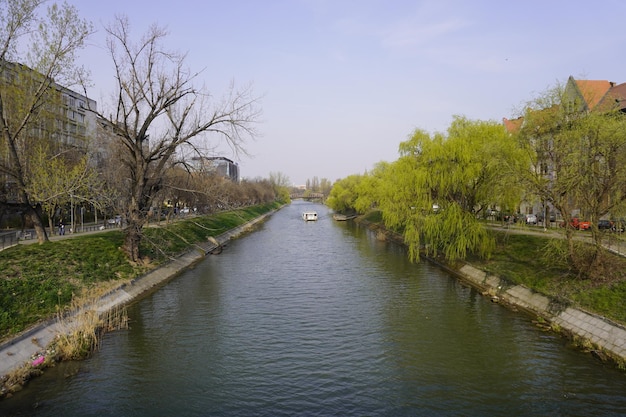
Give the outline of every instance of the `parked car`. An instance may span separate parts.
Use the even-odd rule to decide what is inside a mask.
[[[601,230],[612,230],[613,228],[613,222],[609,220],[599,220],[598,223],[598,229]]]
[[[617,220],[613,220],[611,230],[616,232],[620,232],[623,233],[626,229],[626,219],[621,219]]]
[[[534,214],[527,214],[525,218],[525,219],[526,224],[532,224],[536,225],[538,222],[537,216]]]
[[[582,221],[578,218],[573,218],[571,222],[572,222],[572,226],[576,229],[581,230],[586,230],[590,229],[591,225],[592,224],[588,221]]]
[[[550,212],[549,215],[549,222],[555,222],[556,220],[556,213],[554,212]],[[538,213],[537,216],[538,222],[543,223],[544,219],[544,214],[542,213]]]
[[[591,225],[592,224],[588,221],[581,221],[578,217],[577,219],[576,217],[571,219],[570,223],[573,228],[579,230],[586,230],[590,229]],[[565,222],[561,222],[560,225],[561,227],[565,227]]]
[[[117,226],[121,225],[121,215],[117,215],[113,218],[111,218],[107,220],[107,223],[111,225],[117,225]]]

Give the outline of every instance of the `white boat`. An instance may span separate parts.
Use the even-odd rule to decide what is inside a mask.
[[[318,217],[317,213],[314,211],[306,211],[308,212],[303,212],[302,215],[303,220],[308,221],[316,221]]]

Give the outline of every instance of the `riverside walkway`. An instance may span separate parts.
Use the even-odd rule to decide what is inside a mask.
[[[554,227],[545,228],[541,226],[522,226],[497,223],[491,223],[487,226],[493,230],[495,230],[506,233],[521,234],[563,239],[564,235],[564,231],[562,228]],[[603,246],[608,250],[614,253],[622,256],[626,256],[626,235],[623,233],[616,234],[612,232],[607,232],[604,237],[603,242]],[[575,231],[574,235],[574,239],[585,242],[592,243],[591,231]]]

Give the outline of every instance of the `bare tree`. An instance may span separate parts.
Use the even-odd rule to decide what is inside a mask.
[[[286,174],[279,172],[270,172],[269,181],[273,188],[275,195],[281,200],[287,203],[291,201],[290,196],[290,190],[291,182],[289,178]]]
[[[29,154],[35,143],[42,141],[52,141],[56,115],[54,111],[59,101],[58,83],[68,87],[78,78],[85,78],[81,70],[74,65],[76,54],[92,31],[91,25],[78,17],[77,9],[70,5],[52,3],[43,17],[39,11],[45,0],[0,0],[0,73],[1,77],[0,102],[0,175],[4,176],[5,189],[0,198],[2,206],[19,210],[32,221],[40,244],[48,239],[38,208],[39,202],[29,193],[30,181],[34,176],[29,173],[28,164]],[[30,43],[26,43],[26,36],[30,36]]]
[[[114,65],[117,84],[113,114],[107,117],[104,111],[98,114],[111,122],[114,134],[113,138],[121,144],[121,163],[128,174],[126,191],[128,192],[124,249],[132,261],[138,261],[140,257],[139,250],[143,227],[153,201],[163,186],[164,174],[176,158],[192,153],[206,156],[209,152],[211,138],[221,137],[237,152],[245,152],[243,145],[246,139],[255,135],[253,127],[260,113],[257,107],[258,99],[252,97],[250,87],[238,92],[232,85],[224,101],[214,102],[208,93],[194,85],[200,74],[189,71],[185,64],[186,55],[167,50],[163,43],[168,33],[162,28],[154,24],[137,44],[131,38],[129,22],[124,16],[118,16],[111,25],[106,28],[108,35],[108,49]]]
[[[519,177],[532,193],[558,210],[564,219],[565,234],[570,262],[582,276],[590,273],[601,259],[603,233],[598,228],[598,221],[603,217],[622,210],[626,201],[626,133],[626,117],[617,109],[600,107],[590,111],[579,111],[580,103],[571,101],[563,89],[559,86],[549,90],[529,104],[523,124],[517,136],[523,149],[528,152],[531,168],[519,170]],[[591,222],[591,231],[595,247],[590,257],[581,256],[572,221],[575,212]]]

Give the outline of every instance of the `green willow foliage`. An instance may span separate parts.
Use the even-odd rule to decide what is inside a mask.
[[[358,188],[363,176],[354,174],[338,181],[334,184],[326,203],[329,207],[338,212],[342,213],[352,211],[356,211],[355,207],[355,203],[358,196]]]
[[[522,190],[515,174],[522,166],[529,167],[527,154],[521,152],[515,141],[500,123],[468,120],[462,117],[455,117],[446,135],[439,133],[433,135],[421,130],[416,130],[411,138],[399,145],[400,158],[392,163],[380,163],[372,173],[361,176],[352,176],[336,183],[331,192],[330,207],[336,210],[352,209],[361,213],[372,207],[380,208],[385,225],[389,228],[403,232],[411,260],[417,261],[422,250],[431,255],[443,255],[449,260],[463,259],[471,253],[487,258],[494,247],[494,240],[479,219],[490,208],[503,208],[516,207],[521,199]]]
[[[524,158],[514,140],[500,123],[468,120],[462,117],[455,117],[445,136],[439,133],[432,135],[420,130],[416,131],[411,139],[400,144],[401,157],[388,172],[385,197],[380,204],[386,226],[404,229],[404,238],[409,248],[409,255],[412,260],[417,260],[422,249],[429,255],[443,255],[450,261],[466,258],[470,253],[485,257],[489,256],[494,246],[494,240],[479,219],[491,207],[515,207],[521,199],[521,190],[513,174]]]

